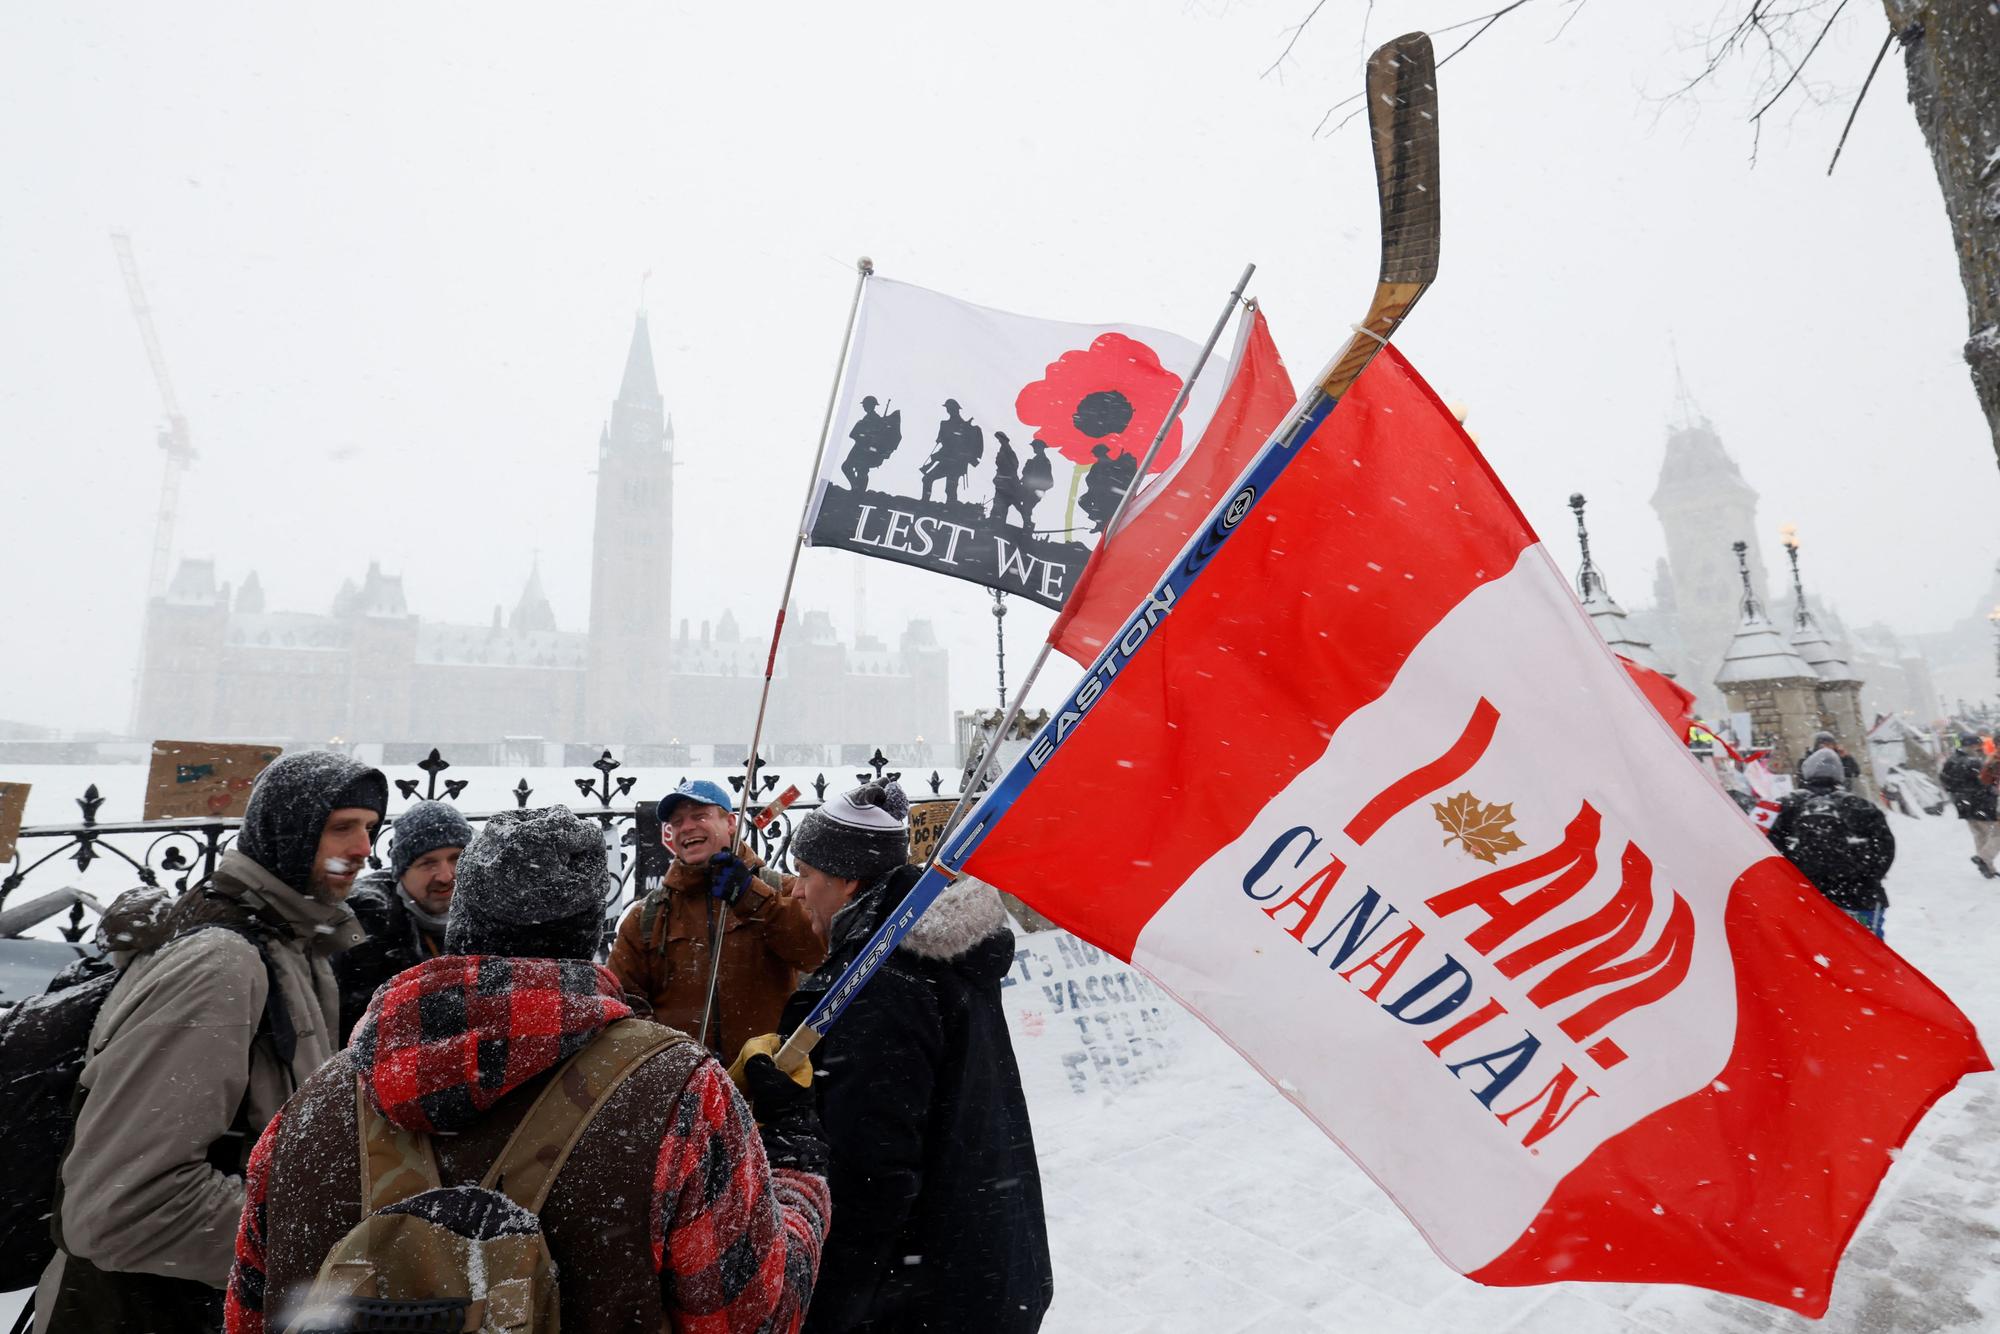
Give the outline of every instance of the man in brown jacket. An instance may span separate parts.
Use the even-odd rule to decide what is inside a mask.
[[[184,894],[172,908],[166,944],[132,962],[97,1016],[80,1082],[81,1108],[60,1176],[59,1249],[37,1293],[40,1334],[174,1334],[218,1328],[250,1145],[287,1099],[338,1048],[338,994],[328,955],[362,940],[362,932],[343,901],[365,862],[388,800],[382,773],[331,752],[299,752],[281,756],[256,781],[237,841],[208,881]]]
[[[791,879],[766,868],[752,850],[731,851],[736,819],[729,794],[715,782],[696,780],[682,784],[659,802],[660,824],[675,858],[660,887],[632,907],[621,922],[608,964],[627,992],[650,1001],[656,1021],[703,1039],[711,1052],[729,1058],[750,1038],[773,1030],[802,970],[815,968],[826,955],[801,902],[790,895]],[[711,946],[719,922],[723,927],[717,995],[707,1035],[699,1035],[712,962]]]

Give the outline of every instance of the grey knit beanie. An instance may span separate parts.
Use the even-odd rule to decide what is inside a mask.
[[[235,847],[293,890],[307,893],[319,844],[328,817],[336,809],[367,808],[380,817],[387,807],[387,781],[380,771],[330,751],[296,751],[279,756],[255,780]]]
[[[868,882],[908,860],[908,800],[897,781],[872,781],[807,813],[799,823],[790,847],[794,861],[836,877]]]
[[[1837,784],[1844,782],[1845,772],[1839,753],[1830,748],[1822,748],[1810,754],[1801,766],[1801,774],[1806,783],[1825,782]]]
[[[564,807],[494,814],[466,849],[459,862],[445,936],[446,953],[535,958],[594,959],[603,937],[605,906],[610,885],[602,832]]]
[[[444,801],[426,800],[414,804],[396,816],[391,827],[391,867],[394,878],[399,881],[416,860],[440,848],[464,848],[471,842],[473,834],[470,824],[454,805]]]

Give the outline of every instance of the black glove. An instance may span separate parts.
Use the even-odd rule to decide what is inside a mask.
[[[780,1071],[769,1055],[752,1056],[743,1068],[750,1102],[770,1164],[824,1176],[828,1168],[828,1149],[825,1133],[817,1117],[815,1096],[810,1088],[802,1087]]]
[[[733,907],[748,888],[752,879],[752,871],[734,852],[726,850],[713,855],[708,864],[710,874],[709,889],[711,896]]]

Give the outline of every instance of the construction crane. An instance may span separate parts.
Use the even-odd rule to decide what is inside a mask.
[[[148,583],[148,597],[159,597],[166,592],[182,476],[197,455],[191,444],[187,420],[180,410],[136,265],[129,235],[115,231],[111,236],[131,304],[162,401],[166,424],[157,432],[157,444],[166,454]]]

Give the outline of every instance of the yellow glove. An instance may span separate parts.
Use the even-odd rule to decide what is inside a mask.
[[[775,1058],[783,1041],[777,1033],[768,1033],[746,1040],[728,1071],[728,1075],[739,1091],[747,1097],[749,1091],[745,1081],[745,1067],[753,1056],[762,1055]],[[811,1061],[801,1061],[798,1068],[788,1076],[801,1087],[810,1088],[812,1076]]]

